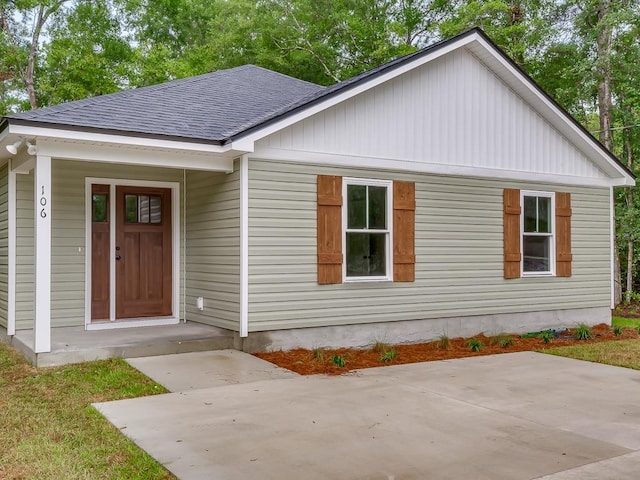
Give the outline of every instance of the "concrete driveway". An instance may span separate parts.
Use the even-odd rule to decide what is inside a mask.
[[[628,480],[640,478],[640,372],[528,352],[370,369],[339,377],[280,377],[270,370],[267,381],[250,374],[245,383],[219,385],[151,397],[97,404],[97,408],[116,426],[181,479],[479,479]]]

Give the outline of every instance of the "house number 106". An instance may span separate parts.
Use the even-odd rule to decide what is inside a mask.
[[[41,188],[41,196],[39,200],[40,206],[42,207],[40,213],[41,218],[45,218],[47,217],[47,213],[45,208],[47,204],[47,199],[45,195],[45,188],[43,185]]]

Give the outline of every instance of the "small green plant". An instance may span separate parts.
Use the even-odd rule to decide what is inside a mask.
[[[471,351],[478,352],[482,350],[483,344],[480,339],[475,338],[473,338],[468,341],[468,346]]]
[[[438,342],[438,347],[441,349],[449,349],[450,345],[450,341],[449,337],[445,334],[444,334],[439,337]]]
[[[379,340],[377,340],[374,344],[371,350],[376,353],[382,354],[386,352],[389,348],[389,344],[383,341]]]
[[[491,345],[497,345],[503,348],[505,348],[513,344],[514,341],[513,338],[505,334],[501,334],[491,338]]]
[[[553,331],[549,330],[548,330],[541,332],[539,336],[545,344],[549,343],[553,340],[554,336],[554,335]]]
[[[395,348],[391,348],[393,349],[388,350],[381,354],[380,359],[381,362],[386,362],[384,363],[390,362],[396,358],[397,356],[397,352]]]
[[[332,363],[336,366],[340,368],[341,368],[345,367],[346,363],[345,359],[343,355],[334,355],[332,358]]]
[[[574,333],[574,337],[579,340],[587,340],[593,338],[593,333],[591,328],[585,324],[581,323],[576,328]]]
[[[323,349],[321,348],[314,348],[312,351],[312,359],[315,361],[319,362],[323,362],[325,358],[325,353]]]
[[[636,327],[636,331],[640,336],[640,325]]]
[[[613,328],[613,334],[616,336],[621,336],[623,333],[623,327],[619,325],[614,325]]]

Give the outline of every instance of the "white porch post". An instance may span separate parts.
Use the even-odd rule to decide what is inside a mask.
[[[51,214],[51,157],[37,155],[34,171],[34,211],[35,253],[35,293],[34,316],[34,353],[51,352],[51,346]]]

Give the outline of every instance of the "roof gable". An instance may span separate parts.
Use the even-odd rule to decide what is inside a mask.
[[[399,167],[410,170],[440,172],[468,172],[484,170],[485,175],[520,177],[524,174],[539,174],[562,181],[597,183],[608,178],[607,174],[556,129],[529,104],[496,75],[468,49],[461,48],[339,103],[272,134],[257,142],[255,154],[259,156],[269,149],[282,156],[282,151],[308,152],[357,158],[356,164],[378,159],[377,166],[388,160],[390,168]]]

